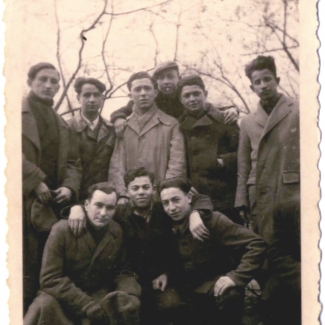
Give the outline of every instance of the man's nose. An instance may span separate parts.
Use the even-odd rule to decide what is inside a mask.
[[[100,214],[101,216],[105,216],[107,213],[107,209],[104,207],[103,206],[100,210]]]
[[[176,206],[172,203],[169,204],[169,209],[170,211],[174,211],[176,207],[174,207]]]
[[[45,82],[46,89],[47,88],[51,88],[53,86],[49,79]]]
[[[95,98],[92,94],[89,98],[89,102],[94,102],[95,100]]]

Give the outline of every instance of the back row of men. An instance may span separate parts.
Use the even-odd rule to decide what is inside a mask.
[[[132,74],[127,83],[132,100],[124,107],[113,113],[110,122],[100,116],[99,111],[103,103],[104,84],[94,78],[77,78],[75,88],[81,107],[75,116],[66,123],[52,108],[54,95],[59,91],[59,74],[53,65],[41,62],[29,70],[28,83],[32,91],[23,102],[22,118],[23,132],[24,267],[24,291],[25,309],[31,303],[38,288],[38,278],[44,245],[50,228],[60,217],[60,211],[75,202],[91,201],[93,193],[89,198],[88,190],[92,185],[109,180],[118,196],[118,205],[124,207],[134,206],[132,194],[124,177],[132,170],[143,167],[153,186],[167,180],[188,177],[192,184],[191,189],[181,191],[187,195],[206,194],[212,198],[212,207],[202,198],[193,209],[198,211],[190,226],[195,243],[206,242],[211,234],[211,226],[205,218],[215,209],[237,223],[243,223],[249,214],[252,229],[270,244],[274,238],[274,213],[283,214],[292,214],[299,222],[299,123],[298,103],[278,92],[279,80],[273,58],[260,56],[247,65],[245,71],[251,82],[251,88],[260,98],[259,106],[255,112],[243,118],[239,129],[237,124],[238,112],[234,107],[218,108],[207,102],[207,93],[202,79],[197,75],[190,75],[180,78],[177,63],[167,62],[157,66],[152,77],[144,71]],[[69,223],[77,236],[87,224],[84,211],[72,208]],[[148,195],[140,194],[146,209],[139,207],[137,215],[148,217]],[[252,268],[241,285],[245,285],[260,263],[252,260]],[[236,225],[236,236],[249,230]],[[174,221],[179,212],[165,211]],[[180,248],[194,246],[181,240]],[[264,245],[260,242],[258,255],[260,259]],[[209,248],[203,246],[199,249],[209,255]],[[98,244],[101,235],[92,234]],[[177,182],[169,188],[182,188]],[[226,231],[216,237],[228,236]],[[210,292],[211,286],[202,291]],[[194,253],[191,249],[187,257]],[[237,237],[236,244],[242,240]],[[215,278],[213,284],[218,283]]]

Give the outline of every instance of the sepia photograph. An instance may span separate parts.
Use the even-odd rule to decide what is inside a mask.
[[[82,0],[7,0],[3,19],[6,24],[5,62],[3,72],[5,77],[6,153],[8,164],[6,174],[8,240],[9,290],[10,317],[12,324],[37,325],[258,325],[319,324],[319,214],[317,206],[320,196],[318,167],[320,132],[318,128],[318,76],[317,1],[279,0]]]

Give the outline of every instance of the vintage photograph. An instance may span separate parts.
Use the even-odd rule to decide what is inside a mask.
[[[22,268],[15,277],[22,293],[14,298],[21,311],[21,324],[30,325],[134,325],[257,325],[306,324],[302,312],[302,239],[302,212],[307,207],[302,200],[304,191],[315,191],[315,203],[319,196],[319,189],[303,182],[309,177],[301,170],[302,152],[311,148],[302,141],[303,130],[300,104],[301,94],[309,89],[301,86],[306,73],[305,60],[306,36],[302,36],[301,5],[298,0],[140,0],[36,0],[30,1],[10,0],[4,18],[9,23],[6,36],[19,37],[19,47],[10,41],[6,48],[15,64],[3,70],[10,83],[10,71],[14,71],[21,112],[15,107],[19,127],[14,144],[18,169],[14,186],[22,198],[13,221],[21,230],[15,265]],[[311,114],[317,114],[318,107],[311,101]],[[308,166],[317,173],[316,159]],[[312,223],[317,227],[317,211]],[[315,9],[311,15],[316,25]],[[313,211],[318,207],[310,201]]]

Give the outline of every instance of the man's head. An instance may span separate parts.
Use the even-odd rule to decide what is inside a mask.
[[[159,91],[165,95],[172,95],[176,94],[177,84],[179,80],[179,68],[176,62],[172,61],[169,61],[158,64],[156,67],[153,74],[153,78],[157,81]]]
[[[180,79],[178,83],[177,90],[181,102],[185,108],[189,113],[197,113],[202,112],[205,108],[207,94],[204,83],[202,79],[199,75],[187,75]]]
[[[44,62],[41,62],[31,67],[28,72],[28,78],[27,83],[35,95],[41,99],[48,100],[52,100],[58,91],[60,87],[59,82],[60,78],[60,74],[52,64]]]
[[[95,229],[100,229],[106,226],[113,217],[115,212],[117,200],[118,199],[115,188],[107,182],[93,184],[88,190],[88,197],[85,202],[85,208],[89,222],[93,225]]]
[[[251,83],[251,88],[257,95],[261,100],[266,101],[272,100],[278,96],[277,88],[281,79],[277,77],[275,62],[273,57],[269,56],[259,56],[249,63],[245,68],[246,76],[250,79]]]
[[[126,173],[124,177],[125,185],[127,188],[128,194],[130,198],[131,203],[138,209],[145,209],[150,207],[153,198],[154,182],[154,174],[148,172],[145,168],[141,167],[141,168],[130,170]]]
[[[157,95],[157,84],[155,80],[146,72],[140,71],[142,72],[135,73],[130,77],[127,83],[127,86],[130,92],[130,96],[133,100],[137,108],[141,110],[146,111],[150,109],[154,104],[155,99]]]
[[[81,110],[84,116],[88,117],[91,116],[97,116],[98,112],[101,107],[103,103],[103,93],[106,89],[106,87],[103,83],[96,79],[92,78],[85,78],[81,77],[76,79],[74,86],[74,88],[77,94],[77,98],[81,106]]]
[[[165,212],[175,221],[181,221],[185,218],[190,214],[191,208],[192,195],[190,194],[191,184],[189,180],[182,178],[173,178],[171,179],[167,179],[161,182],[159,186],[159,192],[160,196]]]

